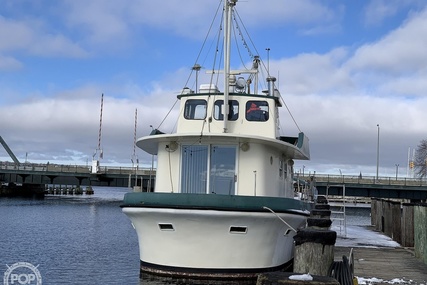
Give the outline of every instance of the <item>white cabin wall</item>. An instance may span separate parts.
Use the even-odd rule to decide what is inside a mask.
[[[282,156],[282,154],[266,146],[254,143],[249,143],[249,150],[245,152],[240,149],[239,152],[240,159],[238,167],[238,195],[254,195],[255,189],[255,176],[254,171],[256,171],[256,196],[275,196],[284,197],[289,196],[289,193],[285,193],[285,179],[279,177],[279,160]],[[272,156],[272,164],[270,159]]]
[[[252,122],[246,121],[245,117],[240,118],[236,121],[228,122],[228,129],[230,133],[243,134],[259,136],[266,137],[275,138],[276,133],[274,120],[270,118],[267,122]]]
[[[157,169],[156,176],[157,178],[161,177],[161,179],[156,179],[155,188],[155,192],[172,192],[176,193],[180,191],[179,187],[180,165],[180,146],[176,150],[172,151],[159,151],[157,157]],[[159,145],[159,150],[162,149],[164,150],[169,143],[161,142]],[[171,185],[171,174],[172,176],[172,181],[173,185]]]
[[[201,133],[202,130],[207,129],[207,124],[203,121],[205,120],[186,120],[186,119],[182,117],[183,118],[180,117],[178,121],[177,128],[177,132],[180,133]],[[204,133],[209,132],[205,130]]]

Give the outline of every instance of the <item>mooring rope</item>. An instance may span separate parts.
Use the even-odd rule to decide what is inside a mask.
[[[271,209],[265,206],[263,206],[263,208],[269,210],[271,212],[285,224],[292,230],[295,232],[297,232],[297,230],[295,229],[288,223],[279,216]]]

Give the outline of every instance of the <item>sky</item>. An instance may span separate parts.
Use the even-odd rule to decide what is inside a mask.
[[[135,111],[137,108],[137,138],[145,135],[160,124],[165,132],[172,131],[176,117],[161,123],[173,106],[180,91],[185,85],[219,4],[219,0],[167,0],[163,1],[61,0],[1,0],[0,6],[0,134],[21,162],[83,165],[90,162],[98,146],[101,94],[104,94],[101,142],[104,156],[100,164],[130,166],[134,151]],[[323,0],[247,0],[238,2],[236,8],[261,58],[267,58],[270,72],[277,75],[281,94],[298,127],[283,107],[280,116],[284,135],[297,136],[298,128],[310,138],[311,161],[295,161],[295,172],[341,175],[375,175],[379,150],[379,176],[407,177],[408,154],[426,137],[427,107],[427,2],[423,0],[377,0],[355,1]],[[135,153],[141,167],[149,167],[152,157],[137,149]],[[12,161],[4,149],[0,147],[0,161]]]

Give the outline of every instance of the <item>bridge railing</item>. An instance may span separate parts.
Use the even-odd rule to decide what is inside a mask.
[[[341,175],[319,174],[315,173],[316,182],[320,182],[346,184],[374,184],[391,185],[414,186],[427,186],[427,178],[418,178],[396,177],[381,177],[371,176],[349,175]],[[308,180],[314,175],[302,175],[299,173],[294,175],[300,179]]]
[[[72,173],[89,174],[91,173],[91,166],[73,165],[51,164],[47,163],[47,164],[21,163],[20,165],[10,162],[0,162],[0,169],[5,170],[35,171],[44,172]],[[104,166],[100,166],[97,174],[110,174],[149,175],[155,175],[155,170],[144,168],[126,167]]]
[[[320,174],[316,173],[315,176],[317,182],[324,182],[338,184],[350,183],[355,184],[375,184],[392,185],[415,186],[427,186],[427,180],[426,178],[388,177],[380,177],[376,178],[376,176],[346,175],[342,175]],[[12,162],[0,162],[0,169],[9,170],[35,171],[46,172],[72,173],[89,174],[91,173],[91,167],[89,166],[78,165],[46,164],[22,163],[18,165]],[[156,175],[156,169],[152,170],[148,168],[123,167],[109,166],[100,166],[97,174],[112,174],[145,175]],[[295,173],[294,176],[301,180],[305,180],[309,181],[312,175],[308,174]]]

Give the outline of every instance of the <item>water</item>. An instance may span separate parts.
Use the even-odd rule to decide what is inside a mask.
[[[198,281],[163,279],[150,276],[139,277],[139,257],[137,236],[129,220],[121,211],[120,205],[127,188],[100,187],[94,187],[95,194],[91,196],[49,196],[42,200],[10,198],[0,198],[0,283],[8,266],[18,262],[28,262],[38,267],[44,284],[147,284],[151,285],[172,284],[198,284]],[[347,224],[362,225],[369,224],[369,209],[361,209],[347,208]]]
[[[371,225],[371,219],[370,217],[371,211],[370,207],[356,207],[346,206],[345,212],[346,214],[346,224],[349,226],[367,226]],[[344,209],[336,207],[331,207],[332,212],[333,211],[341,211]],[[332,219],[337,216],[337,218],[342,217],[342,215],[336,214],[333,213],[331,217]],[[338,223],[334,220],[334,224]]]
[[[50,196],[42,200],[0,198],[0,280],[7,269],[6,264],[10,266],[17,262],[28,262],[38,267],[44,284],[140,284],[139,273],[139,260],[137,236],[128,219],[121,211],[119,206],[124,195],[128,189],[122,188],[94,187],[95,195],[89,196]]]

